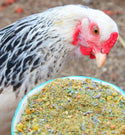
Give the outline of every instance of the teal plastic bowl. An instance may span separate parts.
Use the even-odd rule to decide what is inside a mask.
[[[14,116],[12,121],[11,130],[11,135],[17,135],[14,133],[16,130],[16,126],[19,121],[20,121],[21,115],[23,112],[26,106],[28,97],[36,93],[40,92],[43,87],[48,83],[53,81],[55,79],[48,81],[38,86],[32,90],[26,95],[24,97],[20,102],[17,108]],[[66,77],[62,77],[61,79],[70,78],[68,79],[83,80],[83,82],[86,78],[90,79],[96,82],[100,82],[99,83],[112,86],[115,90],[119,92],[125,97],[125,92],[121,89],[113,84],[100,80],[95,78],[83,76],[70,76]]]

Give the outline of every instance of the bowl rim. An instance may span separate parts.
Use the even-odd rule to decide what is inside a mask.
[[[16,118],[21,106],[23,105],[23,101],[27,99],[27,96],[33,92],[35,90],[43,86],[44,85],[45,85],[50,82],[54,81],[56,79],[51,79],[53,80],[46,81],[46,82],[41,84],[34,88],[25,95],[19,103],[16,110],[12,120],[11,127],[11,135],[15,135],[14,130],[14,123],[16,119]],[[87,78],[93,80],[97,82],[101,82],[105,84],[110,85],[116,89],[118,91],[124,96],[125,96],[125,91],[124,91],[120,88],[117,86],[113,84],[99,79],[91,77],[85,76],[69,76],[65,77],[60,77],[57,79],[62,79],[69,78],[73,79],[78,78],[76,79],[81,78],[86,79]]]

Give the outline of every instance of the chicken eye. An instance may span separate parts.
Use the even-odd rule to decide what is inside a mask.
[[[99,33],[99,28],[97,26],[93,26],[92,30],[93,34],[98,35]]]

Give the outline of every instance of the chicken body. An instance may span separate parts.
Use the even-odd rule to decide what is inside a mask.
[[[113,20],[100,11],[88,8],[83,6],[77,5],[68,5],[66,6],[58,7],[50,9],[42,13],[35,14],[25,18],[21,19],[14,23],[0,30],[0,134],[4,135],[10,134],[10,127],[12,118],[15,110],[19,102],[26,93],[33,88],[41,83],[46,81],[55,77],[58,72],[60,72],[66,60],[74,54],[81,56],[84,52],[80,47],[81,45],[88,49],[89,41],[86,45],[86,40],[82,41],[81,35],[84,35],[82,31],[85,29],[88,22],[81,19],[88,18],[93,21],[97,21],[100,20],[99,27],[102,27],[102,30],[100,30],[100,39],[99,37],[100,42],[105,41],[109,39],[112,32],[118,32],[117,26]],[[79,22],[83,21],[82,22],[82,27],[80,31],[80,35],[76,34],[77,30],[77,25],[79,28]],[[78,38],[80,39],[77,43],[75,42]],[[105,17],[106,21],[103,20]],[[92,54],[95,52],[93,50]],[[117,40],[117,36],[115,40]]]

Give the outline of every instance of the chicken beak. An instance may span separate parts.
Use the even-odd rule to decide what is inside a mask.
[[[106,60],[107,56],[106,54],[98,53],[95,54],[97,67],[101,68],[104,64]]]

